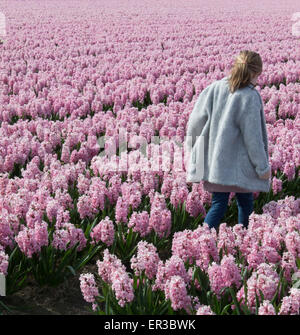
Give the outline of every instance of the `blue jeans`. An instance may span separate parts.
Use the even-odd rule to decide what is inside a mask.
[[[228,201],[230,192],[212,192],[212,205],[207,214],[204,220],[209,226],[209,228],[213,228],[217,229],[220,224],[223,217],[227,209]],[[249,193],[235,193],[238,209],[238,223],[243,224],[246,228],[248,227],[249,219],[250,214],[253,212],[253,192]]]

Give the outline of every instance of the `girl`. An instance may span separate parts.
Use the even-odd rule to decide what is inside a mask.
[[[249,216],[253,211],[253,192],[268,192],[271,185],[270,181],[271,173],[268,149],[268,140],[262,99],[258,91],[254,88],[258,77],[262,71],[262,60],[258,53],[246,50],[242,50],[236,58],[233,66],[230,75],[212,83],[201,92],[190,115],[187,127],[187,149],[191,152],[187,172],[187,182],[203,182],[204,189],[212,193],[212,205],[204,220],[210,227],[218,227],[226,211],[230,192],[235,192],[238,209],[238,222],[248,227]],[[199,175],[200,166],[202,170]]]

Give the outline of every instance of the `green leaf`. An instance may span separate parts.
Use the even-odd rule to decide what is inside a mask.
[[[153,306],[152,299],[152,292],[151,287],[150,289],[148,285],[147,289],[147,293],[148,305],[148,307],[152,308],[150,307]]]
[[[207,304],[209,305],[213,304],[211,302],[211,298],[212,292],[211,291],[207,291],[206,298],[207,296]]]
[[[258,315],[259,303],[259,299],[256,292],[255,293],[256,306],[256,310],[255,314]]]
[[[251,315],[252,313],[246,305],[242,304],[241,307],[241,308],[243,311],[245,315]]]
[[[265,301],[264,300],[264,296],[263,293],[259,288],[259,293],[261,298],[261,302]]]
[[[170,306],[171,310],[173,310],[171,307],[170,302],[169,304],[169,301],[165,303],[161,309],[159,315],[164,315],[169,308]]]
[[[94,250],[88,253],[87,256],[83,257],[80,261],[80,262],[76,264],[75,269],[77,271],[83,267],[98,251],[102,248],[102,246],[98,246],[94,248]]]
[[[247,297],[248,299],[247,294],[248,296],[247,288],[246,279],[244,282],[244,291],[245,301],[245,305],[247,305]]]
[[[233,300],[236,307],[237,314],[239,315],[241,314],[240,311],[240,305],[238,301],[237,300],[236,295],[231,287],[229,287],[229,291],[231,295]]]
[[[74,276],[76,275],[76,273],[73,267],[69,265],[67,267]]]
[[[133,237],[133,232],[131,227],[129,230],[129,233],[126,240],[126,244],[129,246],[131,246],[132,239]]]
[[[10,253],[9,259],[9,263],[13,261],[11,260],[15,257],[14,256],[16,253],[18,249],[18,247],[15,247],[11,254]]]
[[[106,295],[105,306],[105,314],[108,315],[109,315],[109,294]]]
[[[92,230],[95,226],[98,221],[98,220],[97,216],[92,223],[92,224],[87,225],[87,227],[85,231],[85,237],[89,237]]]
[[[0,299],[0,304],[3,308],[9,312],[12,312],[8,306],[6,306]]]
[[[225,314],[228,315],[228,312],[227,312],[230,307],[231,307],[232,303],[231,303],[227,305],[222,309],[222,310],[220,314],[223,315]]]

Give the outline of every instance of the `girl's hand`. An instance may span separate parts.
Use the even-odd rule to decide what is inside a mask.
[[[269,169],[269,171],[263,175],[258,178],[266,180],[269,179],[271,176],[271,169]]]

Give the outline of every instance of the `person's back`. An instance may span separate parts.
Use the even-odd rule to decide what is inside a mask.
[[[187,137],[192,136],[191,143],[191,156],[186,177],[188,182],[198,182],[203,181],[206,189],[212,192],[239,192],[247,194],[258,191],[268,192],[270,188],[269,171],[270,171],[268,149],[268,141],[262,100],[259,93],[254,87],[257,76],[262,70],[258,70],[255,75],[245,68],[245,55],[255,56],[259,54],[247,52],[242,52],[232,71],[231,75],[213,83],[201,92],[189,119],[187,130]],[[203,167],[201,176],[196,172],[202,162]],[[197,159],[201,150],[203,160]],[[239,62],[242,58],[242,69]],[[200,136],[196,141],[195,136]]]

